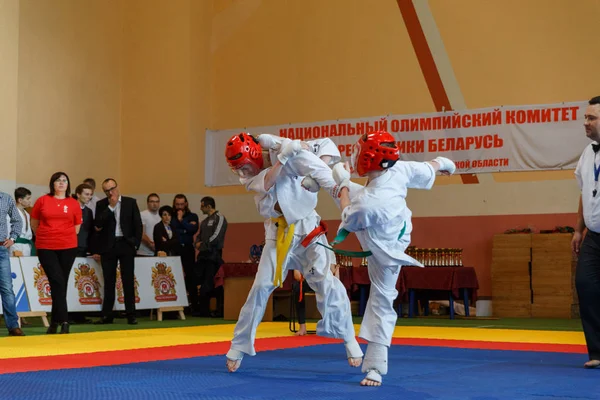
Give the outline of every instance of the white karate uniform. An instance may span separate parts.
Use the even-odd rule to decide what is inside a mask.
[[[363,249],[373,252],[368,261],[368,271],[371,283],[369,298],[360,330],[359,336],[365,340],[390,347],[397,318],[393,303],[397,296],[396,283],[402,265],[411,265],[422,266],[419,262],[404,253],[410,242],[410,236],[412,231],[411,212],[405,201],[408,188],[430,189],[435,181],[435,172],[431,164],[416,162],[397,162],[394,166],[378,177],[369,182],[367,186],[351,183],[349,190],[351,204],[342,212],[342,222],[340,227],[356,234]],[[400,239],[398,238],[403,228],[406,223],[405,231]]]
[[[342,160],[337,146],[330,138],[323,138],[305,141],[309,147],[309,151],[316,155],[317,157],[330,156],[331,160],[327,164],[331,167]],[[279,145],[283,142],[284,138],[275,135],[267,134],[261,134],[269,137],[275,145]],[[276,157],[280,149],[278,148],[270,148],[270,156],[273,166],[277,160]]]
[[[32,241],[33,235],[31,228],[31,222],[30,215],[24,210],[22,210],[17,207],[17,209],[22,220],[22,230],[19,238],[27,239]],[[32,248],[30,244],[20,243],[14,243],[9,249],[9,254],[12,256],[15,251],[20,251],[25,258],[31,256],[31,250]],[[10,235],[10,223],[8,223],[8,235]],[[7,221],[11,220],[7,215]]]
[[[303,176],[311,175],[323,189],[332,192],[337,189],[330,170],[325,163],[309,151],[302,150],[283,166],[273,186],[267,191],[264,187],[264,179],[269,169],[262,170],[256,177],[239,180],[246,186],[247,190],[256,192],[255,201],[260,215],[266,218],[265,223],[266,239],[253,285],[239,316],[231,346],[231,351],[238,351],[250,355],[256,355],[254,345],[256,329],[262,319],[269,296],[275,290],[274,281],[276,269],[276,248],[277,226],[271,219],[282,215],[273,208],[278,203],[288,224],[295,224],[294,236],[283,264],[283,280],[290,269],[300,270],[311,288],[315,291],[317,306],[322,318],[317,325],[317,334],[322,336],[342,339],[346,342],[356,340],[349,300],[343,284],[331,274],[330,264],[335,263],[334,253],[315,243],[329,244],[324,234],[304,249],[300,242],[312,231],[319,226],[320,216],[316,213],[317,193],[312,193],[302,188],[300,184]]]

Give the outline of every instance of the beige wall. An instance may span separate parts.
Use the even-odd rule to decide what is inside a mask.
[[[17,163],[17,181],[26,184],[47,184],[50,174],[61,169],[71,175],[72,181],[79,181],[88,176],[103,177],[120,175],[120,112],[122,22],[119,0],[57,0],[49,1],[21,0],[19,17],[18,130]]]
[[[210,124],[210,39],[212,16],[212,1],[179,0],[175,1],[61,0],[46,1],[26,0],[2,0],[1,24],[0,49],[7,56],[0,67],[3,88],[0,99],[5,118],[0,118],[2,130],[7,135],[5,148],[14,148],[1,162],[6,164],[0,177],[30,186],[45,185],[51,172],[62,170],[70,174],[74,183],[90,175],[100,181],[107,177],[117,178],[126,193],[169,192],[202,192],[204,169],[202,154],[204,131]]]
[[[204,174],[205,130],[211,126],[211,98],[212,94],[211,87],[212,59],[210,49],[212,37],[213,1],[196,1],[192,0],[190,8],[191,23],[190,36],[190,61],[191,65],[190,72],[190,131],[187,151],[189,159],[188,169],[189,171],[187,191],[199,194],[204,192]]]
[[[218,45],[214,52],[213,83],[213,128],[239,128],[274,124],[367,116],[395,112],[405,113],[435,111],[416,59],[412,55],[412,47],[401,20],[395,1],[333,0],[282,1],[265,0],[242,21],[226,8],[215,16],[214,34],[225,36],[221,41],[218,36],[213,39]],[[243,7],[242,2],[227,3],[232,8]],[[232,21],[221,17],[229,14]]]
[[[7,191],[11,190],[16,180],[17,170],[16,156],[17,148],[17,121],[18,99],[18,87],[17,83],[18,75],[19,29],[19,0],[0,0],[0,129],[0,140],[2,144],[2,157],[0,157],[0,190]]]
[[[590,53],[590,43],[595,40],[590,34],[589,26],[596,26],[600,15],[600,3],[596,0],[530,0],[526,1],[514,0],[493,1],[465,0],[450,2],[443,0],[429,0],[430,7],[439,29],[466,102],[469,108],[487,107],[499,105],[551,103],[584,100],[598,94],[598,87],[590,84],[587,77],[597,75],[594,55]]]
[[[123,55],[121,160],[122,164],[122,182],[123,190],[136,193],[145,191],[174,192],[187,189],[189,178],[190,94],[191,65],[190,60],[190,0],[166,1],[133,0],[124,2],[124,36]]]
[[[0,177],[32,185],[44,185],[50,173],[62,168],[77,181],[89,175],[100,180],[108,175],[119,179],[125,193],[144,194],[151,192],[214,195],[232,222],[261,220],[241,187],[204,188],[204,129],[243,127],[393,113],[429,112],[435,110],[396,1],[332,0],[287,1],[271,0],[179,0],[175,1],[59,0],[44,2],[33,0],[3,0],[1,50],[14,56],[0,66],[4,89],[0,96],[6,118],[0,119],[8,147],[16,149],[0,162],[7,164]],[[600,12],[595,0],[576,2],[557,0],[547,8],[541,0],[496,2],[432,0],[428,2],[467,105],[471,108],[502,104],[542,103],[585,99],[593,95],[585,77],[593,73],[591,63],[582,62],[589,53],[584,27],[593,24]],[[462,185],[459,177],[441,178],[433,192],[413,192],[408,199],[415,216],[486,215],[575,212],[577,191],[570,171],[553,172],[480,175],[478,185]],[[325,202],[320,208],[325,218],[337,218],[337,210]],[[577,24],[564,17],[577,14]],[[510,30],[504,20],[511,18]],[[152,168],[147,159],[156,159]]]
[[[246,242],[259,243],[262,232],[261,222],[249,195],[240,187],[204,188],[204,129],[236,128],[397,113],[402,114],[430,112],[436,110],[396,0],[51,0],[0,0],[0,128],[5,156],[0,161],[0,188],[23,183],[42,193],[52,171],[66,170],[76,182],[90,175],[99,180],[111,175],[120,181],[124,193],[138,196],[143,209],[147,192],[163,192],[162,204],[171,203],[173,193],[187,193],[196,212],[201,196],[212,194],[231,224],[230,249],[244,257]],[[594,26],[600,15],[600,3],[596,0],[462,1],[418,0],[418,14],[430,13],[426,34],[436,33],[446,56],[441,76],[455,78],[453,100],[458,95],[469,109],[497,105],[547,103],[587,99],[596,94],[593,43],[588,27]],[[568,223],[577,206],[578,191],[571,171],[479,174],[479,184],[465,185],[459,176],[439,179],[432,191],[410,191],[408,202],[415,218],[415,245],[427,247],[462,246],[480,275],[481,294],[490,295],[489,260],[492,234],[532,222],[541,230]],[[318,213],[335,224],[340,214],[327,196],[321,196]]]
[[[214,55],[213,78],[213,128],[238,128],[285,123],[378,115],[389,112],[402,113],[431,112],[434,108],[399,9],[395,0],[362,1],[358,0],[307,1],[303,2],[266,0],[255,2],[216,1],[213,31]],[[594,0],[580,1],[554,0],[551,7],[543,0],[497,2],[473,0],[458,2],[430,0],[429,5],[467,106],[473,108],[501,105],[548,103],[586,99],[597,94],[584,77],[593,75],[594,63],[581,61],[590,58],[585,26],[592,26],[600,15],[599,3]],[[408,202],[416,217],[430,216],[511,215],[571,213],[576,211],[578,191],[571,171],[548,172],[479,174],[479,184],[463,185],[460,177],[440,178],[432,192],[411,191]],[[259,221],[251,202],[239,202],[237,193],[228,188],[211,189],[235,221]],[[338,210],[324,203],[319,209],[327,219],[339,218]],[[572,135],[584,135],[583,129]]]

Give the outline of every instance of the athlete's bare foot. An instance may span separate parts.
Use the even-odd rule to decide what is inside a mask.
[[[380,374],[376,371],[372,370],[368,372],[366,376],[360,383],[361,386],[381,386],[382,382],[382,378]]]
[[[363,353],[357,341],[355,339],[345,343],[346,352],[348,363],[351,367],[360,367],[362,363],[363,359]]]
[[[307,334],[306,324],[300,324],[299,329],[295,334],[297,336],[303,336]]]
[[[600,360],[590,360],[584,364],[584,368],[589,368],[587,369],[595,368],[600,366]]]
[[[227,368],[230,373],[234,372],[238,370],[241,364],[242,359],[234,360],[227,358],[226,364]]]
[[[360,367],[362,363],[362,357],[358,357],[356,358],[348,358],[348,364],[352,367]]]

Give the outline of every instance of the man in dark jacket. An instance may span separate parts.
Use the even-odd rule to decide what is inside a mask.
[[[120,266],[125,302],[125,306],[128,322],[131,326],[137,324],[135,312],[134,262],[136,253],[140,245],[142,236],[142,223],[139,209],[136,200],[129,197],[121,196],[119,190],[117,182],[113,178],[108,178],[102,183],[102,188],[107,197],[97,202],[94,225],[97,233],[96,252],[101,255],[101,261],[104,278],[104,298],[102,310],[102,318],[96,323],[101,324],[109,324],[113,322],[113,310],[115,298],[116,273],[119,262]]]
[[[88,254],[90,245],[90,241],[94,231],[94,218],[92,210],[85,205],[89,202],[93,195],[93,190],[91,186],[85,183],[82,183],[76,187],[75,193],[75,197],[78,201],[82,210],[82,223],[79,231],[77,235],[78,241],[77,257],[86,257]]]
[[[179,238],[179,249],[178,253],[181,257],[181,261],[185,276],[185,282],[187,291],[189,295],[189,301],[192,312],[197,311],[198,307],[198,282],[197,271],[195,271],[195,263],[194,236],[198,230],[198,215],[190,211],[187,197],[183,194],[178,194],[174,197],[173,204],[174,214],[171,222],[171,226]]]
[[[210,299],[213,293],[214,287],[214,278],[220,267],[223,263],[222,254],[227,226],[227,219],[217,211],[215,201],[212,197],[204,197],[201,201],[201,212],[207,216],[200,225],[200,232],[197,238],[196,247],[199,251],[197,261],[197,269],[199,272],[199,281],[201,286],[199,296],[199,316],[210,316]],[[217,304],[217,314],[219,314],[223,304]]]

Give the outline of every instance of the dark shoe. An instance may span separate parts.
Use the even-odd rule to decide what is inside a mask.
[[[90,319],[86,318],[83,319],[70,320],[67,322],[71,325],[92,324],[94,322]]]
[[[138,323],[136,318],[134,317],[127,317],[128,324],[131,325],[137,325]]]
[[[100,320],[97,321],[93,324],[99,325],[108,324],[112,324],[113,322],[113,318],[103,317],[101,317]]]
[[[70,327],[68,322],[63,322],[61,326],[61,330],[60,333],[63,334],[68,334],[70,330]]]
[[[9,329],[9,336],[25,336],[24,332],[19,328],[18,327],[16,328]]]
[[[51,323],[47,330],[46,334],[56,334],[57,332],[58,327],[58,323],[52,322],[54,323]]]

